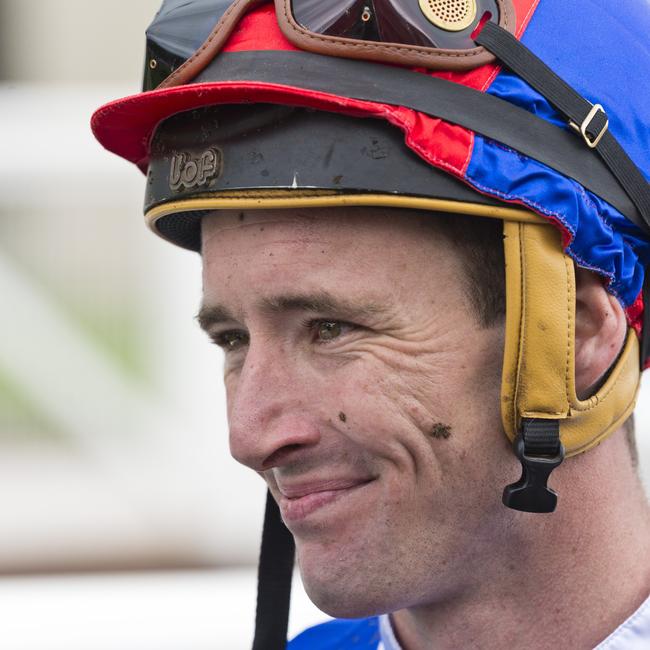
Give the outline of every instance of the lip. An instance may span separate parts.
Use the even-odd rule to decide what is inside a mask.
[[[317,511],[346,497],[374,480],[373,478],[356,478],[354,479],[342,479],[278,486],[281,494],[279,504],[283,519],[287,523],[298,523]]]

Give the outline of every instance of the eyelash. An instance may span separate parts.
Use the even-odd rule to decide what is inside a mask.
[[[224,352],[232,352],[240,348],[242,344],[241,342],[235,347],[229,346],[228,337],[235,335],[240,335],[241,339],[245,339],[248,343],[248,336],[245,332],[238,330],[229,330],[215,334],[210,337],[214,344],[215,344],[224,350]]]
[[[301,326],[313,334],[316,344],[323,345],[328,345],[333,340],[337,339],[352,330],[357,328],[357,326],[346,321],[318,318],[320,319],[306,319],[301,322]],[[215,334],[211,338],[214,343],[226,352],[234,352],[244,345],[241,340],[245,340],[248,344],[248,334],[240,330],[230,330]],[[349,329],[333,339],[329,340],[318,339],[318,328],[324,324],[334,324]],[[229,344],[229,336],[240,336],[239,341],[234,347]]]
[[[345,332],[344,332],[339,336],[344,336],[344,334],[358,327],[352,323],[346,321],[331,319],[317,318],[319,319],[308,319],[303,321],[302,325],[311,332],[315,336],[317,336],[319,326],[328,323],[339,325],[345,328],[350,328]],[[332,341],[317,339],[316,343],[320,345],[327,345]],[[336,339],[340,338],[338,335]]]

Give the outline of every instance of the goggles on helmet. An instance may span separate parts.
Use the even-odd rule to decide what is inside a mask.
[[[422,0],[415,2],[404,0],[342,0],[331,2],[323,2],[319,0],[286,0],[285,6],[293,21],[304,34],[323,35],[365,42],[393,43],[401,45],[414,45],[427,48],[458,50],[463,49],[468,50],[476,47],[470,36],[472,30],[482,17],[497,16],[501,13],[495,0],[466,0],[462,2],[451,2],[447,0]]]
[[[492,21],[512,32],[515,24],[511,0],[335,0],[331,2],[320,0],[275,0],[278,25],[287,39],[303,50],[327,55],[438,69],[466,70],[494,61],[494,56],[472,40],[473,32],[487,21]],[[145,61],[143,90],[151,90],[159,86],[178,68],[195,57],[220,46],[227,39],[238,20],[247,11],[259,4],[259,0],[166,0],[147,33],[147,53]],[[208,42],[210,47],[201,49]]]

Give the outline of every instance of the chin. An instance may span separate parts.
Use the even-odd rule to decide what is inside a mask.
[[[393,611],[392,607],[375,594],[369,594],[367,590],[351,591],[344,586],[331,583],[314,585],[303,579],[305,589],[311,601],[323,612],[335,618],[363,618]]]
[[[335,618],[361,618],[385,613],[394,610],[399,598],[391,598],[390,583],[385,585],[363,566],[355,565],[344,562],[328,562],[318,563],[313,556],[304,558],[304,553],[299,559],[299,565],[304,588],[311,601],[322,611]]]

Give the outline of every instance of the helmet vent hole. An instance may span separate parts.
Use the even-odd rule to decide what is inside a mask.
[[[470,26],[476,17],[477,11],[476,0],[419,0],[420,9],[428,20],[437,27],[449,31],[460,31]]]

